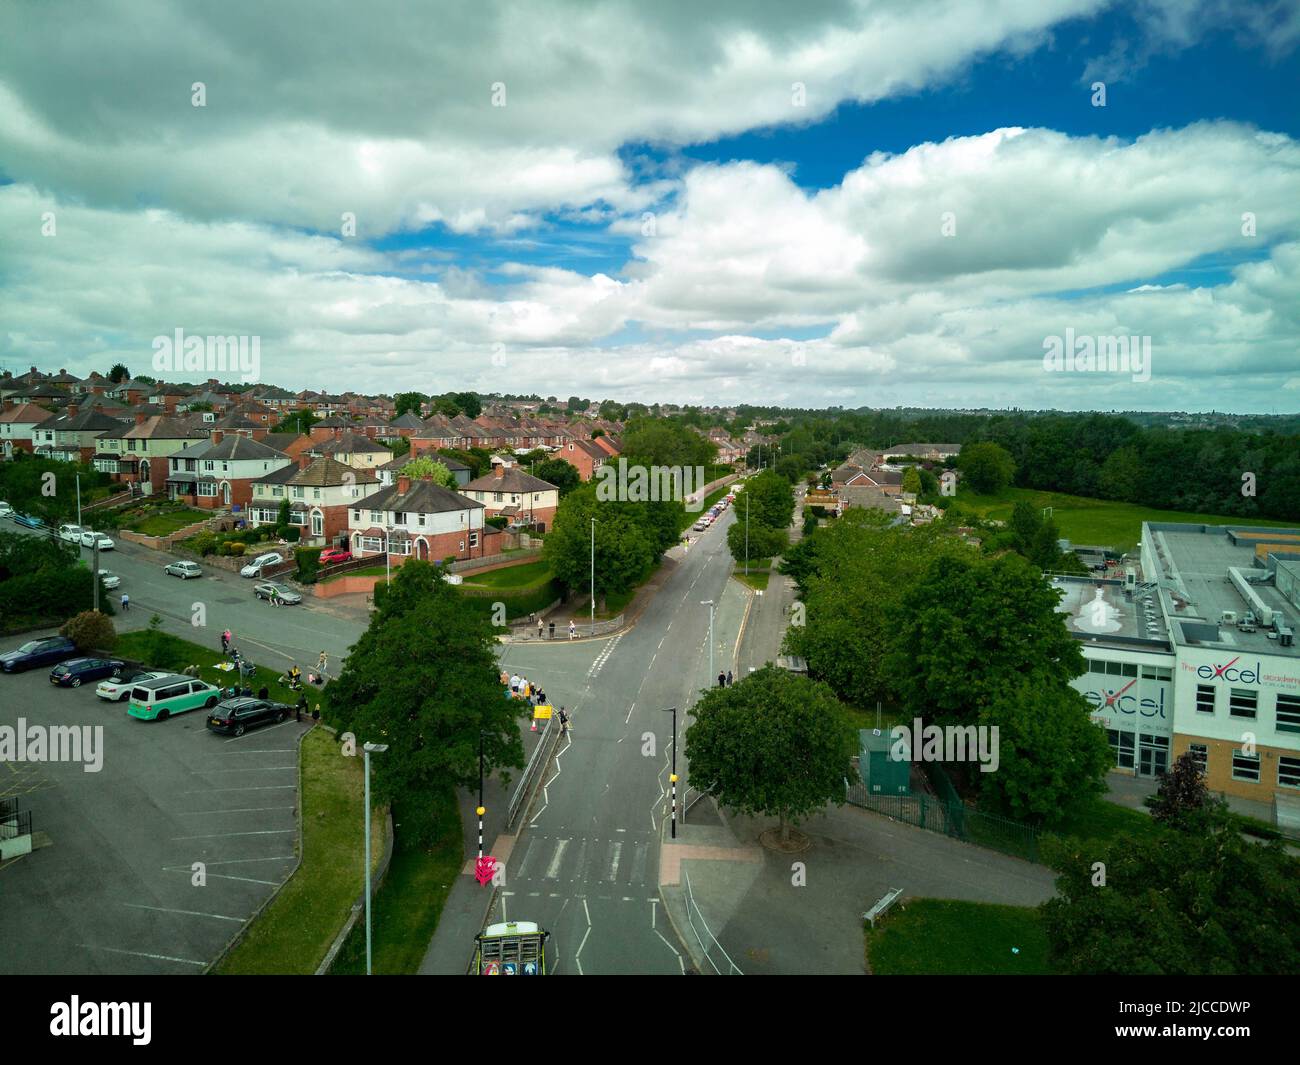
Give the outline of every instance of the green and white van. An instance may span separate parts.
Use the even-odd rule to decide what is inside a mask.
[[[221,691],[217,686],[179,674],[173,674],[164,677],[143,681],[131,689],[128,712],[131,716],[146,720],[164,720],[175,714],[199,708],[213,708],[221,698]]]

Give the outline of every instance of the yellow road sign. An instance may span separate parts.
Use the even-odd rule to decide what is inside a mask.
[[[536,720],[547,720],[551,718],[553,709],[552,705],[539,705],[534,708],[533,718]]]

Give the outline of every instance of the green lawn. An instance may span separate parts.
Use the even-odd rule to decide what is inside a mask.
[[[1069,815],[1064,822],[1054,828],[1051,834],[1087,840],[1109,841],[1123,834],[1130,834],[1140,838],[1156,836],[1168,831],[1148,814],[1099,798],[1094,798]]]
[[[1037,909],[1033,908],[932,899],[915,899],[896,906],[873,929],[865,927],[867,956],[872,972],[878,975],[1050,975],[1047,957],[1048,944]]]
[[[122,528],[152,536],[166,536],[188,526],[211,517],[211,513],[187,508],[188,509],[158,513],[124,524]]]
[[[768,586],[771,574],[769,570],[755,570],[751,564],[750,574],[746,575],[742,566],[738,566],[732,574],[737,580],[753,589],[765,591]]]
[[[318,583],[326,583],[344,577],[348,577],[361,576],[365,577],[384,576],[386,572],[386,568],[384,564],[380,564],[375,566],[364,567],[329,576]]]
[[[1018,488],[1009,488],[997,494],[982,495],[963,487],[958,491],[957,502],[988,520],[1009,520],[1016,502],[1026,500],[1037,508],[1053,507],[1052,516],[1058,527],[1061,536],[1079,544],[1110,546],[1122,552],[1132,550],[1140,539],[1142,522],[1147,521],[1218,525],[1239,524],[1283,527],[1294,523],[1263,519],[1249,519],[1163,510],[1131,504]]]
[[[303,859],[299,868],[249,928],[247,934],[214,971],[221,975],[313,974],[346,921],[353,903],[363,889],[363,758],[342,757],[335,737],[323,728],[316,728],[303,739],[301,751]],[[386,822],[381,809],[372,808],[372,858],[376,867],[383,854]]]
[[[432,800],[432,811],[423,811],[423,816],[432,816],[438,841],[428,850],[411,842],[401,826],[416,814],[398,803],[394,811],[396,837],[393,855],[385,881],[372,903],[372,969],[375,974],[415,975],[437,926],[441,911],[463,863],[464,846],[457,802],[453,789],[446,789]],[[333,964],[330,975],[352,975],[364,973],[364,923],[358,922]]]
[[[469,586],[487,588],[517,588],[535,584],[549,579],[551,575],[549,564],[543,560],[535,561],[476,574],[472,577],[466,575],[463,583]]]
[[[139,630],[121,634],[113,651],[117,656],[142,662],[145,666],[179,672],[191,665],[200,666],[200,679],[224,687],[232,686],[238,676],[234,671],[224,672],[213,667],[225,660],[219,649],[220,629],[213,628],[210,633],[217,646],[211,649],[162,632],[152,633],[147,630]],[[259,666],[247,685],[255,691],[266,685],[271,700],[294,704],[300,695],[279,684],[281,669]],[[309,700],[321,698],[318,690],[315,696],[309,687],[307,693]],[[312,663],[298,663],[305,675]]]

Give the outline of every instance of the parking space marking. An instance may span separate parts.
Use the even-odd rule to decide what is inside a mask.
[[[83,943],[80,947],[91,950],[99,950],[112,953],[127,955],[202,967],[206,966],[207,962],[170,956],[118,949]]]
[[[195,773],[204,773],[215,774],[224,773],[247,772],[281,771],[286,770],[297,770],[297,765],[290,766],[268,767],[258,767],[234,769],[211,770],[203,769],[196,769]]]
[[[179,837],[171,837],[169,841],[183,841],[203,839],[223,838],[275,834],[297,834],[297,828],[279,830],[263,830]]]
[[[193,811],[187,811],[178,812],[178,816],[190,816],[247,812],[288,811],[294,810],[295,806],[285,806],[281,807],[241,808],[215,810]]]
[[[244,918],[177,909],[150,906],[142,904],[124,903],[125,906],[158,912],[163,912],[212,918],[239,923],[243,923]]]
[[[243,791],[278,790],[297,789],[296,783],[291,785],[269,786],[252,786],[240,788],[202,789],[182,792],[181,794],[200,794],[205,795],[220,792]]]
[[[226,874],[207,873],[207,880],[224,879],[241,882],[273,886],[278,886],[280,882],[255,878],[237,876]],[[164,870],[188,876],[193,872],[188,868],[176,868]]]
[[[275,861],[296,860],[296,854],[295,855],[281,856],[223,860],[203,863],[208,867],[221,866],[232,864],[243,864]],[[191,866],[166,866],[162,867],[164,871],[175,871],[192,872]]]
[[[260,737],[265,735],[274,729],[278,728],[290,723],[288,719],[282,722],[277,722],[269,726],[263,727],[252,733],[247,733],[242,737],[232,737],[223,741],[226,744],[234,742],[238,740],[244,740],[250,737]],[[292,723],[299,724],[296,720]]]

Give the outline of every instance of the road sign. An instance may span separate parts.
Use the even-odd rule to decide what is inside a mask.
[[[552,716],[553,707],[550,705],[539,705],[534,708],[533,716],[534,720],[549,720]]]

